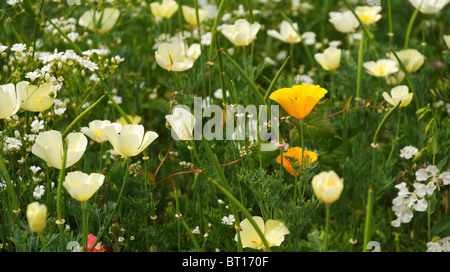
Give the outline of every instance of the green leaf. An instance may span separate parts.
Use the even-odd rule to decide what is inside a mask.
[[[310,113],[304,120],[303,124],[304,134],[305,138],[314,139],[334,137],[339,137],[339,136],[335,129],[328,120],[324,119],[323,117],[316,113]],[[295,131],[291,131],[291,133],[293,132]]]
[[[436,236],[443,238],[450,236],[450,217],[448,217],[438,222],[431,228],[431,233],[430,231],[431,237]]]

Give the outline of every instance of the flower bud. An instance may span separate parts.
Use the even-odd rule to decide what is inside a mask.
[[[312,181],[312,185],[314,192],[318,199],[322,201],[326,204],[329,205],[333,203],[338,200],[342,192],[343,188],[343,180],[332,170],[328,172],[325,171],[318,174],[313,177]]]
[[[26,214],[30,231],[36,233],[41,233],[44,231],[46,224],[47,211],[47,207],[43,204],[39,204],[38,202],[33,202],[28,205],[27,208]]]

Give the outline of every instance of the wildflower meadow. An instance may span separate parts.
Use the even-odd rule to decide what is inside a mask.
[[[449,168],[450,102],[450,7],[449,0],[245,0],[0,0],[0,252],[98,252],[105,255],[114,252],[213,252],[265,254],[271,252],[450,252]],[[182,266],[202,266],[196,260],[186,259]],[[264,265],[266,260],[255,258],[255,266]]]

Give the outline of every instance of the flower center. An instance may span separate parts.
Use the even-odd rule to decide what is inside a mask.
[[[378,66],[375,70],[375,72],[379,75],[384,75],[386,71],[385,67],[382,65]]]
[[[368,15],[362,14],[360,17],[360,18],[363,22],[367,22],[366,23],[370,21],[371,18],[370,15]]]
[[[297,36],[293,34],[291,34],[286,38],[289,40],[293,41],[297,39]]]
[[[103,136],[105,134],[102,133],[100,128],[98,128],[98,129],[94,131],[94,134],[99,137]]]

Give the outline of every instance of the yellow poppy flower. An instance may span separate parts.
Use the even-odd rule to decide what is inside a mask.
[[[287,150],[287,151],[283,153],[283,167],[292,175],[294,175],[294,168],[289,160],[290,158],[288,157],[292,157],[296,159],[297,159],[296,165],[300,165],[302,162],[301,158],[302,156],[302,148],[298,147],[294,147]],[[317,156],[314,152],[305,150],[304,152],[303,150],[303,161],[305,162],[305,166],[312,163],[316,161],[318,157]],[[277,163],[281,163],[281,155],[279,155],[276,159]],[[299,173],[297,173],[298,177]]]
[[[322,88],[318,85],[295,85],[291,88],[283,88],[276,91],[271,94],[269,98],[279,103],[290,115],[299,119],[303,119],[309,114],[320,99],[323,98],[328,91]]]

